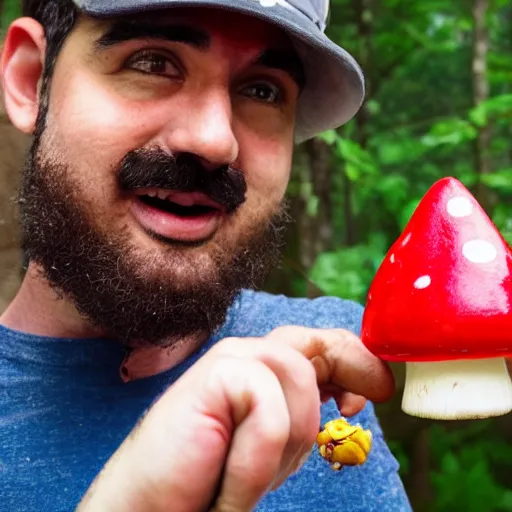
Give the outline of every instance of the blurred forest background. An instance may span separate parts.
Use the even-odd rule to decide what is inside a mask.
[[[424,192],[440,177],[455,176],[471,189],[510,244],[512,238],[512,3],[508,0],[333,0],[329,35],[356,56],[366,72],[368,88],[366,105],[354,121],[337,131],[328,132],[298,148],[289,192],[296,221],[290,230],[284,263],[268,282],[269,291],[297,296],[333,295],[365,303],[368,287],[389,246],[399,235]],[[405,416],[400,409],[403,364],[394,366],[399,388],[394,402],[376,407],[388,440],[401,465],[401,472],[415,511],[450,512],[512,511],[512,416],[473,422],[433,422]],[[0,0],[1,25],[4,29],[19,12],[19,0]],[[10,146],[5,145],[0,165],[12,154],[12,144],[22,147],[10,133]],[[2,136],[2,116],[0,111],[0,140]],[[0,187],[5,182],[0,168]],[[21,165],[21,156],[17,161],[17,173]]]

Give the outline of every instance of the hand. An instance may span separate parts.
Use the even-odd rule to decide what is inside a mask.
[[[277,487],[304,463],[311,451],[320,425],[320,403],[331,396],[335,398],[343,414],[350,416],[362,409],[367,398],[377,402],[387,400],[394,392],[393,377],[388,367],[368,352],[357,337],[345,330],[320,330],[295,327],[277,328],[262,339],[229,338],[220,342],[179,379],[156,403],[107,464],[92,486],[78,510],[114,512],[129,510],[133,512],[159,511],[198,512],[212,509],[218,512],[251,511],[269,490]]]

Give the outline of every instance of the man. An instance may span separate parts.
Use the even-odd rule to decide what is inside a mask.
[[[367,352],[356,336],[360,328],[361,307],[338,299],[296,300],[254,292],[276,261],[287,216],[284,198],[290,172],[293,144],[349,120],[357,112],[364,95],[362,74],[352,58],[323,35],[328,4],[311,0],[243,1],[32,0],[25,4],[25,17],[13,22],[7,34],[0,64],[6,110],[16,128],[35,137],[23,174],[20,197],[23,248],[30,264],[21,290],[0,320],[0,373],[2,381],[1,479],[0,510],[84,511],[203,511],[287,510],[410,511],[397,471],[397,464],[387,448],[370,402],[388,399],[394,391],[390,369]],[[341,413],[373,432],[373,448],[365,465],[334,472],[312,449],[319,425]]]

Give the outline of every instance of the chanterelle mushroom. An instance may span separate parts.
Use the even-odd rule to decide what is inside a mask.
[[[331,468],[336,471],[342,470],[344,466],[357,466],[365,463],[371,449],[372,441],[372,434],[370,430],[364,430],[361,425],[351,425],[344,417],[327,422],[324,427],[317,436],[317,443],[320,455],[331,464]]]
[[[455,178],[445,178],[434,184],[421,201],[404,231],[388,252],[370,288],[362,329],[362,340],[370,351],[384,360],[406,362],[406,378],[402,408],[409,415],[439,419],[472,419],[502,415],[512,411],[512,383],[503,358],[512,356],[512,252],[487,215],[467,189]]]

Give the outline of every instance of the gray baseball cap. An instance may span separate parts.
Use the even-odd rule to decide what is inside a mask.
[[[323,131],[341,126],[354,117],[363,103],[365,94],[364,76],[357,62],[347,51],[335,44],[325,35],[325,31],[329,10],[329,0],[123,0],[73,0],[81,11],[93,17],[109,17],[174,7],[209,7],[233,11],[259,18],[276,25],[288,34],[305,69],[306,85],[299,100],[297,114],[296,137],[298,143],[313,137]]]

